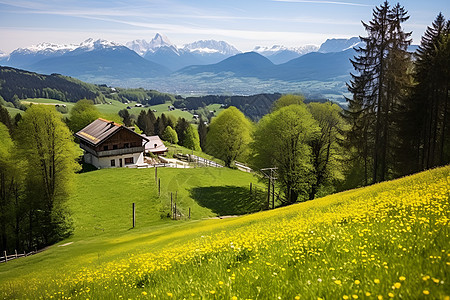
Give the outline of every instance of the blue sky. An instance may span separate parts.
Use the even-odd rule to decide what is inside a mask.
[[[360,20],[370,21],[373,7],[381,4],[381,1],[363,0],[337,0],[333,1],[313,0],[172,0],[135,0],[131,1],[119,0],[0,0],[0,50],[8,53],[19,47],[25,47],[45,41],[60,44],[79,43],[88,38],[101,38],[121,43],[137,39],[151,40],[156,33],[166,34],[172,42],[178,46],[201,39],[225,40],[242,51],[248,51],[257,46],[271,46],[278,43],[292,48],[310,44],[319,45],[328,38],[346,38],[365,34]],[[404,23],[404,29],[413,32],[414,43],[419,43],[422,34],[435,18],[438,13],[442,12],[446,18],[450,18],[450,0],[409,0],[400,2],[410,13],[410,20]]]

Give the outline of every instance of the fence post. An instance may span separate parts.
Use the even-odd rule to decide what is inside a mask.
[[[160,177],[158,180],[158,195],[160,198]]]
[[[171,191],[171,206],[170,204],[171,216],[173,220],[173,195]]]
[[[276,208],[274,207],[275,203],[274,205],[275,193],[275,189],[274,180],[272,180],[272,209]]]
[[[15,258],[19,257],[18,256],[16,248],[15,251]]]
[[[176,201],[174,204],[174,220],[178,219],[177,218],[176,211]]]
[[[6,251],[4,251],[4,255],[5,263],[7,262],[7,255]]]
[[[250,183],[250,194],[252,194],[252,183]]]
[[[135,228],[135,203],[132,203],[132,227]]]
[[[191,216],[191,208],[189,206],[189,217],[188,217],[190,220]]]

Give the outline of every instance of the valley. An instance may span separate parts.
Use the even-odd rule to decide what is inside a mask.
[[[126,88],[139,88],[152,89],[167,93],[185,96],[210,95],[252,95],[262,93],[301,93],[311,98],[325,98],[340,103],[345,103],[343,95],[347,92],[345,85],[352,68],[349,59],[355,54],[351,48],[360,45],[358,38],[346,39],[329,39],[319,47],[310,45],[294,48],[277,45],[270,48],[256,46],[252,52],[242,53],[231,45],[223,41],[203,40],[177,47],[166,37],[158,33],[150,42],[139,40],[129,42],[124,46],[110,41],[88,39],[78,45],[58,45],[44,43],[25,49],[18,49],[0,58],[0,64],[44,74],[52,74],[56,73],[77,78],[86,82]]]

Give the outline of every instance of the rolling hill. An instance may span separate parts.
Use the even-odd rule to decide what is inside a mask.
[[[296,81],[307,81],[311,80],[324,81],[334,80],[339,77],[345,81],[349,76],[352,66],[349,59],[355,55],[355,51],[352,49],[340,52],[324,53],[312,52],[291,60],[283,64],[277,65],[273,64],[269,59],[257,53],[251,52],[239,54],[212,65],[194,66],[187,67],[176,73],[180,74],[193,76],[203,73],[209,73],[209,76],[218,76],[227,75],[235,77],[254,77],[267,80]]]
[[[238,54],[215,64],[207,65],[200,65],[187,67],[182,69],[177,73],[192,75],[203,73],[212,73],[217,75],[230,72],[235,76],[252,77],[257,77],[261,74],[265,74],[269,72],[274,68],[274,64],[270,60],[255,52],[248,52],[246,53]]]
[[[77,175],[78,188],[74,197],[69,200],[76,228],[74,236],[36,255],[0,265],[0,298],[69,298],[74,299],[99,298],[175,298],[238,299],[255,298],[324,299],[328,298],[351,299],[365,298],[446,299],[450,293],[447,283],[450,252],[448,238],[450,232],[448,221],[450,166],[396,180],[345,192],[286,207],[235,218],[175,221],[161,220],[160,211],[168,200],[168,193],[178,190],[180,209],[186,217],[186,208],[203,203],[205,212],[208,206],[200,199],[210,199],[209,206],[226,203],[222,196],[227,195],[236,201],[240,197],[248,203],[248,178],[237,178],[244,175],[238,171],[219,169],[201,169],[157,170],[167,186],[162,193],[165,197],[158,199],[152,170],[103,170]],[[137,202],[137,228],[131,229],[131,201]],[[205,215],[195,206],[196,218]],[[202,189],[213,185],[215,189]]]

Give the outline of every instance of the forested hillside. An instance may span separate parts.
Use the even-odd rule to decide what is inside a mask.
[[[39,74],[9,67],[0,67],[0,94],[6,101],[11,102],[17,99],[36,98],[47,98],[70,102],[75,102],[83,98],[94,100],[94,102],[100,103],[104,101],[104,98],[99,87],[95,85],[86,83],[76,79],[64,76],[58,74],[46,75]]]

